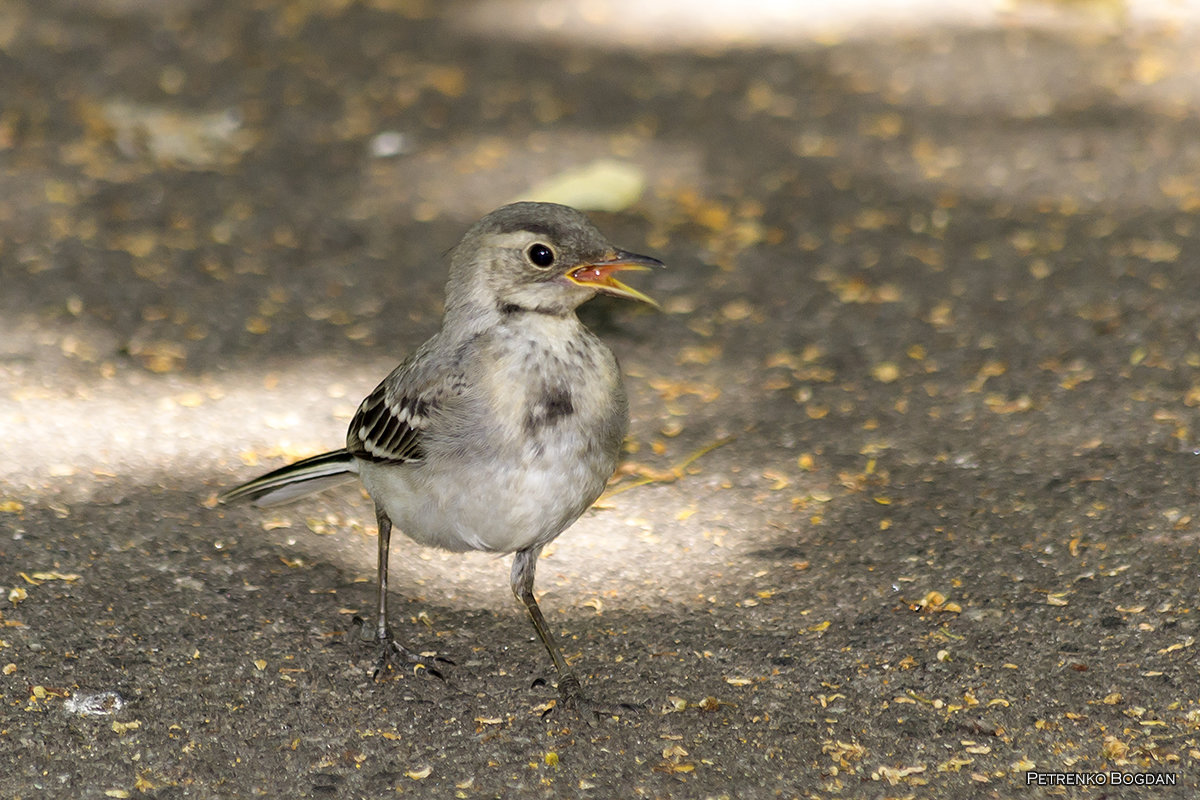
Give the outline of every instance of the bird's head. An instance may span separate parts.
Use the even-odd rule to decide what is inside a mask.
[[[502,207],[484,217],[468,231],[453,252],[446,308],[495,308],[501,312],[532,311],[557,315],[567,314],[598,293],[638,300],[658,307],[656,301],[617,280],[615,273],[664,266],[659,260],[618,249],[579,211],[561,204],[522,202]]]

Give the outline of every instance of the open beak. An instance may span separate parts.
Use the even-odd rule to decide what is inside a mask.
[[[611,258],[578,267],[567,273],[567,278],[575,284],[615,296],[641,301],[660,309],[659,304],[648,296],[618,281],[612,274],[621,271],[643,271],[666,266],[657,259],[620,250],[615,250]]]

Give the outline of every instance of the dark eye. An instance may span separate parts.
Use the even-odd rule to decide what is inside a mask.
[[[550,266],[554,263],[555,257],[554,253],[547,245],[540,243],[534,243],[527,249],[526,254],[529,261],[534,265],[540,268],[546,268]]]

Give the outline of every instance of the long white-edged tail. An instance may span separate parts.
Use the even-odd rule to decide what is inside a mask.
[[[354,457],[344,448],[310,457],[270,472],[218,495],[218,502],[227,503],[247,499],[257,506],[264,507],[277,505],[354,480],[357,474],[357,468]]]

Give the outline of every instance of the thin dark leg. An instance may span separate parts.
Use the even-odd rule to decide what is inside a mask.
[[[378,531],[377,591],[377,601],[376,640],[382,641],[387,639],[389,635],[387,621],[387,608],[390,536],[392,527],[391,521],[382,508],[376,505],[376,512]]]
[[[596,710],[583,695],[581,683],[562,655],[555,638],[546,622],[533,593],[536,563],[541,547],[516,552],[511,575],[511,586],[515,595],[524,604],[539,637],[549,654],[559,676],[558,688],[565,704],[577,710],[589,724],[595,725],[597,721]]]
[[[381,507],[376,506],[378,530],[377,597],[377,615],[374,636],[369,633],[364,623],[361,636],[367,641],[373,641],[379,646],[379,655],[372,673],[372,678],[377,678],[392,658],[398,656],[406,662],[419,665],[438,678],[443,678],[441,672],[433,666],[433,662],[452,663],[445,659],[427,659],[394,639],[387,622],[388,572],[390,537],[393,524]]]

